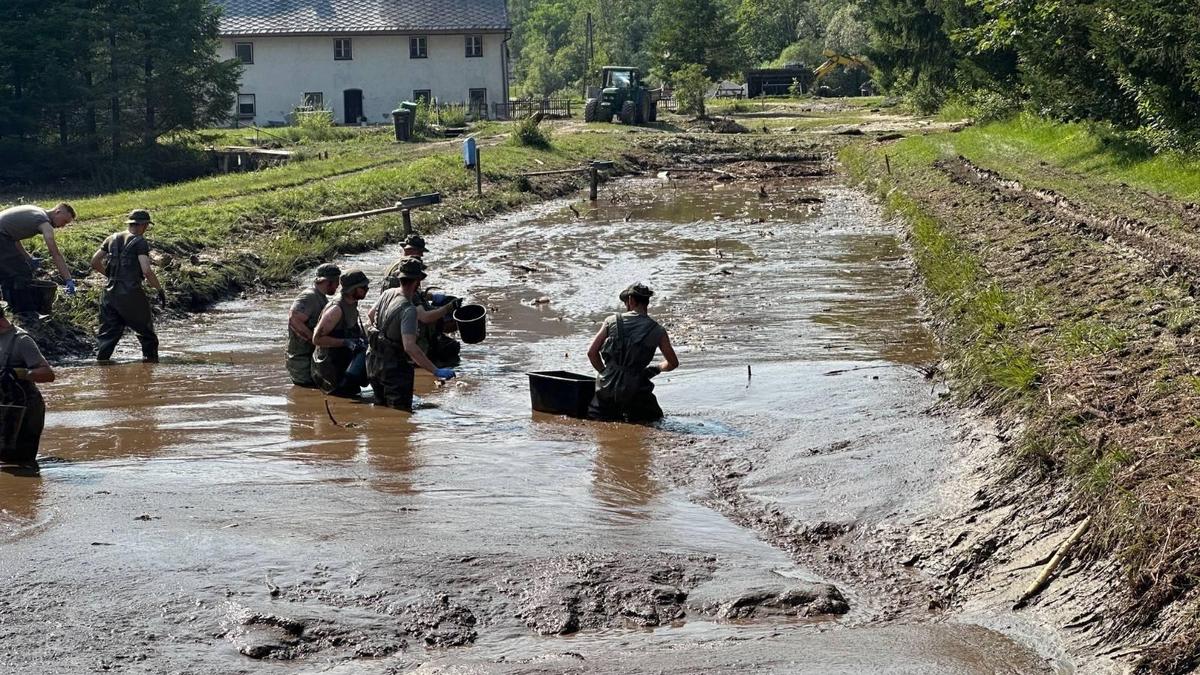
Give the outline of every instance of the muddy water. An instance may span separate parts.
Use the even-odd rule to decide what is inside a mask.
[[[928,384],[915,368],[938,359],[909,292],[901,245],[863,198],[834,184],[773,185],[764,199],[755,187],[639,181],[609,187],[598,204],[560,202],[430,237],[431,283],[489,306],[489,338],[465,349],[459,379],[443,387],[418,374],[419,411],[412,416],[340,399],[290,387],[282,363],[282,330],[290,294],[228,303],[186,324],[163,327],[163,364],[137,364],[130,337],[113,367],[63,367],[58,382],[44,388],[50,406],[39,477],[0,474],[0,571],[8,588],[0,601],[1,665],[14,671],[71,672],[105,669],[153,672],[401,672],[424,665],[422,672],[636,672],[1027,672],[1042,667],[1035,656],[991,630],[933,619],[919,606],[891,626],[876,625],[896,601],[857,579],[826,578],[707,505],[708,486],[686,470],[720,456],[743,477],[737,488],[749,503],[774,505],[809,522],[864,528],[905,516],[937,477],[948,432],[922,411],[933,403]],[[530,413],[525,371],[559,369],[588,373],[586,348],[600,321],[617,309],[616,292],[636,279],[656,288],[652,312],[671,333],[683,367],[655,380],[667,418],[656,427],[593,423]],[[816,597],[811,611],[778,609],[751,599],[762,591],[801,590]],[[388,250],[340,261],[377,277],[399,252]],[[843,596],[850,609],[842,618],[822,613]]]

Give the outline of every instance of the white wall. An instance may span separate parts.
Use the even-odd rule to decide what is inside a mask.
[[[373,36],[296,36],[222,38],[221,58],[235,58],[235,42],[252,42],[254,63],[245,65],[239,92],[255,95],[256,115],[254,120],[242,119],[240,123],[264,126],[271,122],[281,122],[300,102],[304,92],[323,92],[326,106],[334,110],[336,123],[344,123],[343,92],[349,89],[362,89],[364,114],[370,123],[391,122],[390,113],[400,101],[411,99],[414,90],[429,90],[441,102],[467,102],[469,88],[487,88],[488,105],[504,101],[503,34],[484,34],[483,56],[468,58],[465,54],[465,36],[461,34],[427,35],[427,59],[409,59],[409,35]],[[334,60],[334,37],[352,38],[352,60]]]

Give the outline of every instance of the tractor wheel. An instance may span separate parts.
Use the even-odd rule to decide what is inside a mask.
[[[637,116],[636,104],[631,100],[626,100],[622,105],[620,113],[621,122],[627,125],[631,125],[636,123],[636,114]]]
[[[584,112],[584,118],[585,122],[594,122],[598,121],[598,115],[599,101],[596,99],[588,99],[585,105]]]

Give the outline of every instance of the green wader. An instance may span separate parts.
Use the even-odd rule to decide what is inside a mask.
[[[14,239],[6,233],[0,232],[0,290],[13,313],[22,313],[35,311],[36,305],[29,292],[29,288],[33,279],[33,270],[28,257],[21,250],[22,244]]]
[[[311,342],[300,337],[289,326],[288,333],[288,344],[286,354],[286,367],[293,383],[299,386],[312,388],[317,386],[313,376],[313,355],[315,348]],[[317,311],[309,314],[305,325],[311,335],[319,320],[321,312]]]
[[[353,380],[347,377],[347,371],[357,355],[351,349],[344,347],[329,348],[317,346],[312,356],[312,376],[318,387],[326,394],[345,397],[357,397],[366,381]],[[357,305],[350,305],[339,299],[336,303],[332,303],[326,307],[322,314],[335,305],[341,308],[342,318],[337,327],[330,333],[331,337],[343,339],[353,339],[365,337],[359,318]]]
[[[108,279],[100,304],[100,326],[97,341],[97,360],[107,360],[111,357],[126,328],[132,329],[140,342],[143,359],[158,360],[159,341],[153,326],[153,314],[150,302],[141,284],[144,278],[134,245],[141,236],[122,233],[112,238],[109,245],[106,275]]]
[[[403,308],[407,301],[401,296],[390,301],[376,314],[376,323],[368,329],[369,350],[366,363],[368,378],[375,396],[376,402],[396,409],[412,412],[415,369],[401,343],[388,338],[386,334],[394,321],[400,321]]]
[[[440,367],[444,367],[457,365],[460,361],[461,344],[456,340],[446,335],[442,324],[448,319],[444,318],[437,322],[429,324],[418,323],[417,344],[430,360]],[[423,296],[419,301],[421,309],[425,311],[432,311],[436,309],[428,299]]]
[[[659,324],[645,315],[617,314],[601,349],[601,356],[605,366],[598,380],[595,395],[589,407],[589,417],[594,419],[615,420],[625,419],[632,422],[653,421],[661,418],[663,413],[653,393],[654,386],[646,372],[664,332]]]
[[[29,463],[35,461],[39,450],[40,440],[44,427],[46,410],[44,400],[36,384],[30,381],[17,379],[11,373],[11,360],[18,334],[15,328],[11,333],[5,351],[5,361],[0,376],[0,402],[10,405],[22,405],[26,407],[13,443],[0,442],[0,461],[8,463]],[[0,429],[0,435],[8,437],[8,429]]]

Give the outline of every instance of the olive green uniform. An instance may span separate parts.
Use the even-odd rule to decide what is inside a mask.
[[[29,257],[23,250],[22,240],[32,238],[40,234],[42,225],[52,222],[49,213],[40,207],[29,205],[13,207],[0,211],[0,290],[13,312],[24,312],[33,311],[36,306],[28,291],[33,279],[33,269]]]
[[[377,402],[401,410],[411,411],[413,402],[414,366],[403,346],[403,335],[416,337],[419,332],[416,306],[397,288],[386,291],[380,299],[374,325],[368,331],[369,349],[367,357],[367,374]]]
[[[317,386],[312,373],[312,358],[315,348],[312,343],[296,333],[288,324],[287,369],[294,384],[306,387],[313,387]],[[293,303],[290,310],[307,316],[306,325],[311,335],[318,322],[321,314],[328,302],[327,296],[314,288],[305,291]]]
[[[643,314],[631,311],[609,317],[604,324],[606,336],[600,352],[605,366],[598,379],[594,397],[589,408],[589,417],[596,419],[626,419],[630,421],[652,421],[662,417],[663,413],[653,393],[654,385],[651,381],[647,370],[666,331],[653,319]]]
[[[153,314],[150,302],[143,288],[144,275],[138,258],[143,255],[149,256],[150,250],[149,244],[142,236],[127,232],[118,232],[108,237],[100,248],[108,253],[106,269],[107,283],[101,298],[97,357],[100,361],[109,359],[127,326],[135,332],[145,359],[154,360],[158,358],[159,341],[153,326]]]
[[[12,367],[32,369],[42,366],[44,359],[34,339],[24,330],[15,327],[4,334],[0,334],[0,365],[3,369],[0,376],[0,402],[11,405],[25,405],[25,410],[14,444],[0,443],[0,461],[22,463],[33,462],[36,458],[45,421],[45,404],[37,385],[32,381],[16,379],[11,372]],[[8,437],[8,429],[0,429],[0,436]]]
[[[367,382],[353,381],[347,377],[347,371],[355,357],[355,352],[347,347],[340,346],[335,348],[316,347],[312,356],[312,370],[313,378],[317,385],[324,393],[337,396],[358,397],[361,387]],[[322,315],[335,307],[340,307],[342,314],[341,320],[330,334],[331,337],[342,339],[360,339],[365,337],[359,318],[358,305],[348,303],[342,298],[325,306]]]

